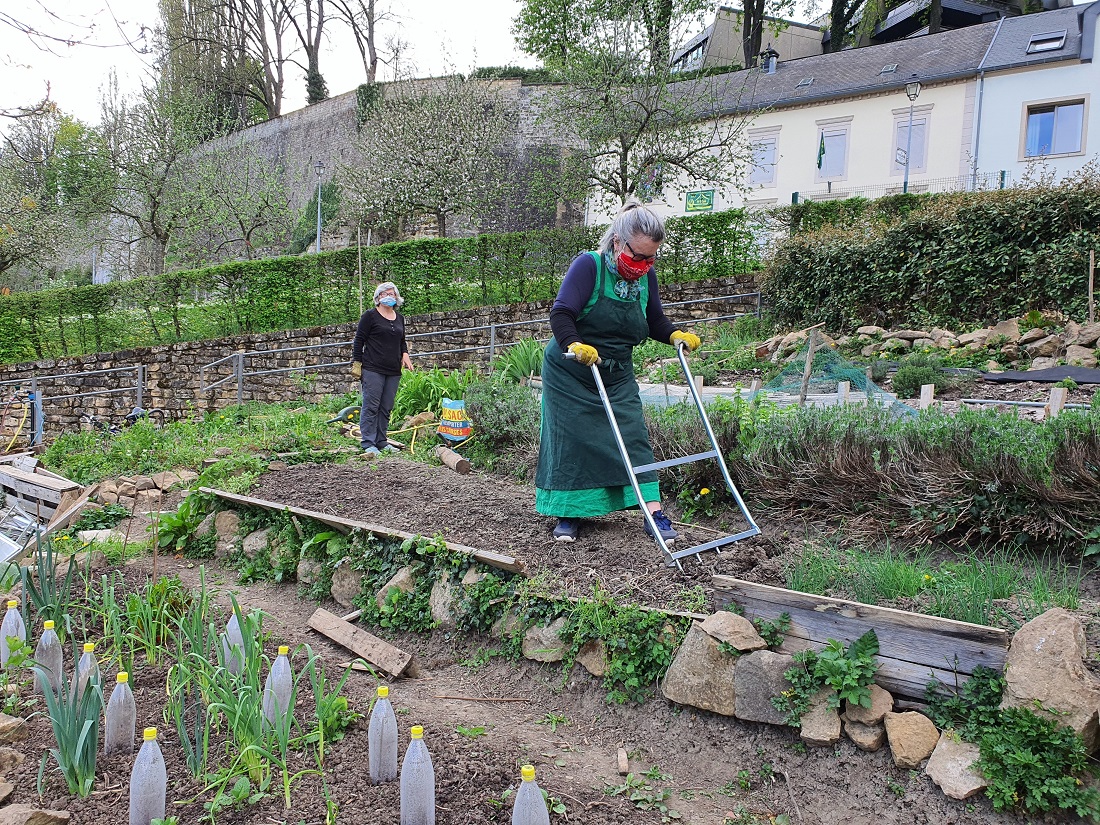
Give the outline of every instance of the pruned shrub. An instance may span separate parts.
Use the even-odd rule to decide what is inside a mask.
[[[920,366],[907,364],[898,368],[892,382],[892,387],[896,395],[900,398],[915,398],[919,396],[921,387],[927,384],[933,384],[938,392],[947,387],[949,383],[947,378],[935,368],[930,366]]]

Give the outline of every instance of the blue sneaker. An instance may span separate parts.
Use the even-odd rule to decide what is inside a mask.
[[[652,515],[653,519],[656,524],[662,539],[667,543],[671,542],[678,538],[679,534],[672,526],[671,520],[660,510],[653,512]],[[644,521],[645,531],[650,537],[654,537],[653,532],[648,521]]]
[[[552,534],[554,539],[561,542],[574,542],[578,535],[578,522],[570,519],[559,518],[558,523],[555,527]]]
[[[381,451],[376,447],[372,446],[363,450],[362,455],[365,457],[375,458],[381,456]]]

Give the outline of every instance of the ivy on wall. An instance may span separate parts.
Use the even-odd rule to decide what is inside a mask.
[[[237,262],[121,282],[0,296],[0,364],[236,335],[353,322],[359,315],[358,249],[353,247],[330,252]],[[584,228],[546,230],[460,238],[422,239],[362,248],[363,283],[368,306],[375,282],[396,282],[406,300],[405,314],[420,314],[451,309],[542,300],[553,297],[571,260],[581,251],[595,247],[602,229]],[[661,281],[667,283],[741,275],[758,269],[753,237],[743,212],[738,210],[696,217],[669,219],[664,255],[658,269]]]

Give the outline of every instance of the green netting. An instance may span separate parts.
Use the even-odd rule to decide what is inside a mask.
[[[848,381],[851,394],[865,394],[868,403],[876,403],[889,408],[897,415],[916,415],[916,410],[898,401],[895,396],[879,387],[867,376],[865,368],[852,364],[833,349],[828,347],[820,347],[815,350],[807,386],[807,395],[835,395],[841,382]],[[797,354],[790,360],[779,374],[757,392],[773,399],[778,396],[799,396],[802,388],[809,345],[808,341]],[[854,402],[860,400],[857,396],[850,400]]]

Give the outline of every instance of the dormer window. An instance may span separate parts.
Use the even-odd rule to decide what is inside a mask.
[[[808,87],[812,85],[814,79],[811,75],[811,77],[802,78],[795,87],[797,88]]]
[[[1067,34],[1066,29],[1058,32],[1052,32],[1033,35],[1030,40],[1026,52],[1030,54],[1059,50],[1064,47],[1065,39]]]
[[[883,75],[891,74],[896,72],[899,64],[895,63],[885,65],[878,74]]]

